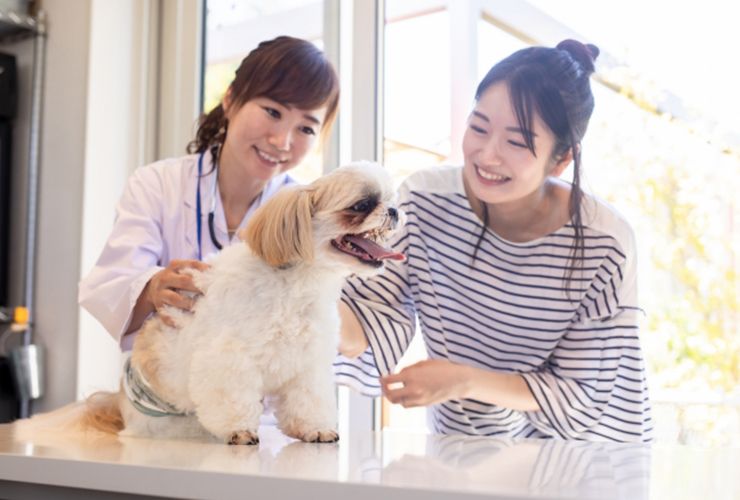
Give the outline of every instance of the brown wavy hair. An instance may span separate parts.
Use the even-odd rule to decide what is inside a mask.
[[[255,98],[266,97],[285,105],[293,106],[305,110],[316,109],[326,105],[327,109],[322,130],[324,136],[331,127],[336,115],[339,98],[339,80],[333,67],[322,51],[309,41],[287,36],[281,36],[271,40],[262,42],[243,59],[230,86],[232,105],[238,107]],[[228,123],[222,101],[209,112],[202,114],[198,121],[198,129],[194,140],[187,145],[187,153],[200,153],[213,148],[219,149],[225,139]]]

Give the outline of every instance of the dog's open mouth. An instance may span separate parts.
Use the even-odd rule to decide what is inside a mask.
[[[355,257],[362,262],[375,267],[380,267],[385,259],[405,261],[405,256],[401,253],[395,252],[385,248],[374,241],[379,235],[377,231],[360,234],[347,234],[333,240],[331,240],[331,244],[338,250],[342,252]]]

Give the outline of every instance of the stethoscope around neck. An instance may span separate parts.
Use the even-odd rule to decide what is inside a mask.
[[[210,238],[214,246],[220,251],[223,247],[216,237],[214,226],[214,222],[216,203],[216,195],[218,179],[218,173],[217,152],[212,149],[211,154],[213,159],[214,173],[212,185],[210,209],[208,213],[208,226]],[[198,260],[202,260],[202,241],[201,237],[202,229],[202,213],[200,189],[203,167],[203,160],[205,151],[199,155],[198,162],[198,173],[196,193],[196,218],[197,230]]]

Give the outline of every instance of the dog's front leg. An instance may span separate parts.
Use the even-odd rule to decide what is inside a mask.
[[[306,442],[336,442],[339,438],[336,428],[337,424],[335,391],[330,372],[325,373],[315,369],[310,372],[300,374],[280,388],[276,408],[276,414],[279,429],[287,435]]]
[[[263,412],[263,403],[262,379],[259,371],[253,369],[256,365],[239,350],[227,352],[220,350],[216,352],[200,352],[194,355],[192,360],[189,384],[189,394],[195,406],[196,416],[205,429],[218,438],[229,444],[257,444],[259,440],[257,432],[260,418]]]

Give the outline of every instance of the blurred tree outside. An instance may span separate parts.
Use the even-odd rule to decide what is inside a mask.
[[[740,437],[740,336],[738,331],[739,307],[737,294],[740,289],[737,257],[740,246],[737,194],[740,186],[740,154],[693,130],[684,123],[646,110],[623,95],[599,87],[595,90],[597,105],[584,145],[584,162],[588,188],[617,207],[633,225],[638,244],[640,302],[646,313],[641,335],[649,370],[649,382],[655,401],[659,404],[671,401],[677,407],[680,433],[692,429],[711,439],[712,434],[721,440],[722,431],[729,426],[736,439]]]
[[[235,60],[208,64],[205,73],[203,107],[203,111],[207,113],[217,106],[221,101],[225,92],[229,85],[235,77],[235,72],[241,61]]]

